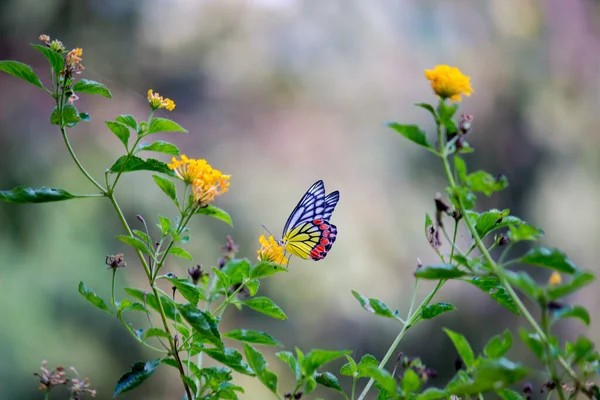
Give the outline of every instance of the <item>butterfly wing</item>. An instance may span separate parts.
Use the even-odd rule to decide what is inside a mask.
[[[323,181],[317,181],[306,193],[300,201],[288,219],[284,228],[283,242],[287,251],[301,258],[306,259],[310,258],[316,261],[324,259],[335,241],[337,233],[337,228],[328,222],[339,200],[339,192],[335,191],[326,196]]]

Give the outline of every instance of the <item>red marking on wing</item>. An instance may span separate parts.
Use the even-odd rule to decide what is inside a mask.
[[[324,222],[323,221],[322,219],[317,219],[313,221],[313,224],[316,225],[320,225]]]
[[[320,230],[324,230],[323,231],[328,229],[329,228],[329,224],[324,223],[320,225],[319,228]]]
[[[323,245],[327,245],[329,244],[329,240],[327,238],[323,237],[322,239],[321,237],[320,243]]]

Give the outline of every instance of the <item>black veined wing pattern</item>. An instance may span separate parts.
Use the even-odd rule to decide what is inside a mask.
[[[324,182],[320,179],[310,187],[293,210],[284,226],[282,238],[282,245],[287,252],[304,259],[310,258],[315,261],[325,258],[336,239],[338,229],[329,220],[339,200],[339,192],[335,191],[325,196]]]

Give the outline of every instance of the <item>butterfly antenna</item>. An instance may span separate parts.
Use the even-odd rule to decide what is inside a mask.
[[[269,235],[274,237],[274,236],[270,231],[265,225],[261,224],[262,227]]]

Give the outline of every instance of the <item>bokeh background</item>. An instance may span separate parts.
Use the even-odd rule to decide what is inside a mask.
[[[231,212],[236,228],[205,217],[192,221],[193,240],[187,248],[203,266],[215,265],[228,234],[240,245],[240,256],[254,258],[262,223],[278,234],[299,197],[316,179],[324,179],[328,191],[339,189],[342,197],[332,220],[340,229],[336,245],[326,260],[318,263],[294,260],[290,272],[264,281],[260,292],[271,297],[288,313],[289,321],[270,320],[250,310],[229,309],[222,326],[265,329],[290,348],[351,349],[356,357],[370,352],[380,359],[401,327],[393,321],[378,318],[361,309],[349,290],[381,299],[405,313],[408,307],[417,257],[424,263],[437,261],[423,234],[424,214],[433,212],[433,196],[445,188],[440,164],[433,156],[399,137],[381,123],[392,120],[433,128],[429,115],[412,103],[436,101],[422,71],[441,63],[456,66],[471,77],[475,93],[461,104],[461,112],[474,114],[474,130],[469,142],[478,150],[466,158],[471,169],[480,168],[507,175],[511,187],[490,199],[482,198],[477,208],[504,207],[545,230],[544,244],[561,247],[580,266],[597,272],[600,183],[600,113],[600,3],[592,0],[386,1],[328,0],[137,0],[3,0],[0,4],[0,59],[15,59],[30,64],[44,79],[48,76],[44,58],[29,46],[42,32],[84,51],[85,77],[107,84],[114,99],[83,95],[76,106],[93,117],[71,131],[72,142],[83,163],[98,179],[122,152],[121,144],[103,125],[120,113],[130,113],[141,120],[147,117],[146,91],[151,88],[177,102],[175,111],[161,114],[189,128],[190,134],[155,135],[178,145],[189,157],[204,158],[232,177],[230,192],[218,199],[217,205]],[[34,373],[44,358],[52,365],[76,366],[81,375],[90,378],[101,399],[110,398],[117,378],[135,361],[155,357],[137,345],[114,319],[87,304],[76,291],[80,280],[107,298],[110,291],[110,275],[104,264],[105,255],[130,251],[114,237],[123,231],[107,200],[87,200],[28,206],[0,204],[0,399],[41,398]],[[32,85],[0,73],[0,189],[21,185],[61,187],[74,193],[92,193],[94,188],[76,170],[55,127],[48,124],[53,101]],[[525,324],[471,285],[449,283],[436,299],[454,303],[460,310],[414,327],[398,350],[420,358],[440,374],[432,383],[442,387],[453,373],[456,353],[441,327],[449,327],[466,335],[478,352],[494,333]],[[175,211],[145,172],[124,177],[117,195],[131,223],[138,228],[137,213],[154,225],[158,214],[173,216]],[[121,397],[125,399],[173,399],[182,397],[174,370],[162,366],[142,388]],[[118,274],[118,286],[145,287],[145,277],[132,256],[126,269]],[[598,314],[600,293],[594,284],[569,300],[589,307],[593,317]],[[270,398],[257,380],[237,375],[236,382],[248,386],[244,399]],[[266,350],[271,368],[281,372],[280,391],[293,389],[287,367]],[[584,328],[576,321],[565,321],[558,328],[564,338],[575,338]],[[164,268],[182,277],[192,264],[175,258]],[[509,356],[533,366],[537,365],[517,341]],[[596,343],[600,338],[600,330],[596,320],[587,332]],[[340,398],[333,391],[319,391],[316,395],[329,399]],[[531,271],[541,283],[548,278],[548,271]],[[425,282],[419,289],[421,299],[434,286]],[[340,362],[329,369],[337,373]]]

